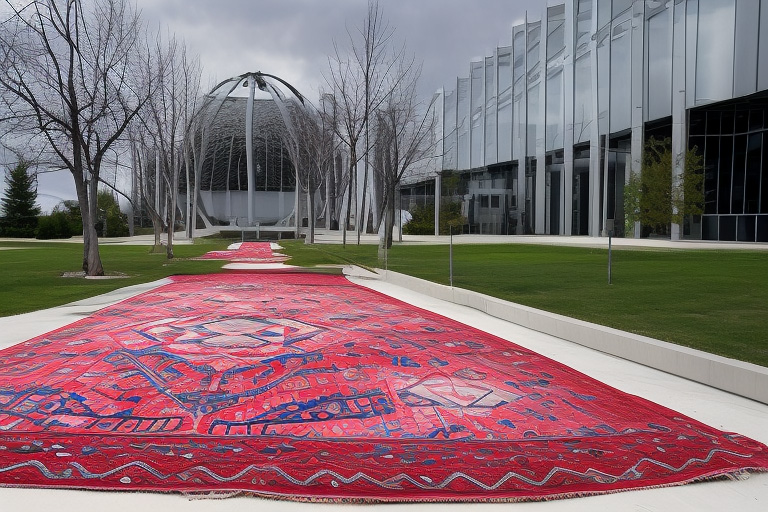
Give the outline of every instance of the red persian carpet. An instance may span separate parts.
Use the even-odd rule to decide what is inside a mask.
[[[259,495],[296,499],[393,501],[536,500],[686,483],[747,470],[768,470],[768,446],[740,435],[724,433],[662,406],[617,390],[550,359],[486,333],[350,283],[341,276],[305,274],[226,274],[176,277],[171,283],[104,309],[76,323],[0,351],[0,485],[159,491],[243,491]]]
[[[273,254],[270,242],[243,242],[238,249],[215,251],[208,252],[196,259],[203,259],[226,260],[236,262],[261,263],[280,263],[285,261],[289,258],[283,255]]]

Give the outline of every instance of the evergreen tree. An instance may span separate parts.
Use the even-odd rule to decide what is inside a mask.
[[[5,196],[0,199],[0,216],[3,220],[0,224],[0,231],[4,237],[34,237],[41,209],[36,205],[37,195],[35,177],[28,173],[29,164],[22,160],[6,175],[5,180],[6,185]]]

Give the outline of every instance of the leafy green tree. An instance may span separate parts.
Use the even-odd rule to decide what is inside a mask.
[[[672,196],[674,212],[673,210],[672,222],[682,225],[684,218],[690,216],[698,216],[704,214],[704,168],[703,159],[697,147],[695,146],[686,152],[684,168],[682,174],[673,185]]]
[[[80,208],[77,200],[64,200],[54,208],[53,213],[60,213],[65,216],[69,225],[72,235],[83,235],[83,226]]]
[[[80,209],[77,201],[73,200],[65,200],[56,205],[50,215],[39,217],[37,239],[61,239],[83,234],[83,227]]]
[[[403,231],[405,234],[418,235],[433,235],[435,230],[434,221],[434,203],[428,203],[422,206],[420,205],[415,206],[410,212],[413,219],[403,226]],[[450,234],[452,227],[454,235],[460,233],[463,225],[467,223],[466,219],[461,213],[461,203],[457,201],[442,201],[440,211],[440,234],[445,235]]]
[[[646,141],[640,176],[632,172],[624,190],[624,202],[628,229],[637,221],[656,234],[667,235],[672,223],[681,224],[686,216],[703,214],[703,161],[695,147],[687,151],[682,174],[673,178],[673,157],[671,147],[671,140],[667,138],[660,140],[652,137]]]
[[[41,211],[36,202],[37,198],[36,179],[34,175],[29,174],[29,164],[22,160],[12,170],[11,168],[5,178],[6,187],[5,195],[0,201],[0,213],[2,217],[2,224],[0,224],[0,231],[4,236],[13,237],[34,237]]]
[[[129,235],[127,216],[121,212],[118,203],[110,192],[102,190],[97,193],[97,209],[98,215],[97,230],[102,237],[121,237]]]
[[[640,208],[640,201],[642,186],[640,174],[635,172],[630,172],[630,176],[624,187],[624,200],[625,222],[625,228],[624,233],[630,233],[634,231],[635,223],[641,221]]]
[[[672,218],[672,156],[670,139],[659,140],[655,138],[649,138],[646,143],[642,161],[642,167],[640,179],[641,183],[640,208],[640,219],[642,224],[650,228],[657,234],[667,234]]]

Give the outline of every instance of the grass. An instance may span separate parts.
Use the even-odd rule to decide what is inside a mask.
[[[599,249],[516,245],[454,245],[454,285],[492,295],[510,301],[768,367],[768,253],[755,251],[614,250],[613,285],[607,285],[607,251]],[[221,270],[221,262],[189,259],[227,246],[229,239],[199,239],[195,245],[175,245],[176,260],[168,261],[163,253],[150,253],[147,246],[102,245],[101,254],[106,272],[128,275],[123,279],[93,280],[61,277],[62,273],[78,271],[82,260],[82,244],[54,242],[0,242],[0,262],[0,316],[13,315],[63,304],[131,285],[155,280],[174,274],[214,273]],[[284,252],[292,256],[291,264],[306,266],[353,263],[371,267],[384,266],[378,261],[376,245],[306,245],[301,241],[283,240]],[[389,269],[448,285],[448,246],[393,246],[387,261]]]
[[[100,252],[105,270],[108,275],[125,274],[126,278],[97,280],[61,277],[64,272],[81,271],[83,244],[55,242],[0,242],[0,316],[13,315],[60,305],[104,293],[127,286],[152,281],[175,274],[194,274],[219,272],[222,266],[220,261],[195,261],[189,259],[209,251],[224,248],[229,244],[227,240],[197,240],[195,245],[174,245],[175,259],[168,261],[164,252],[151,253],[148,246],[100,245]]]
[[[607,285],[607,251],[600,249],[515,245],[454,245],[454,285],[529,306],[671,342],[681,345],[768,367],[768,253],[755,251],[613,250],[613,285]],[[394,246],[388,257],[388,269],[444,284],[449,284],[448,246],[411,246]],[[377,261],[377,246],[355,245],[340,246],[322,245],[308,246],[296,241],[282,241],[286,253],[293,256],[292,264],[311,265],[323,263],[356,263],[368,266],[384,266]]]

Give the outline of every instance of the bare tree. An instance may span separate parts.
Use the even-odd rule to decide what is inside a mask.
[[[156,83],[155,91],[139,115],[142,125],[149,135],[149,141],[144,139],[145,153],[150,152],[149,143],[155,156],[155,167],[154,192],[160,204],[145,200],[145,206],[151,213],[155,230],[155,244],[159,244],[159,232],[162,225],[167,228],[166,254],[169,259],[173,258],[173,240],[177,216],[179,185],[182,170],[190,171],[192,142],[187,136],[191,129],[193,119],[200,96],[200,80],[201,72],[198,60],[189,58],[185,45],[172,36],[166,44],[158,37],[153,51],[147,61],[146,73],[155,77]],[[150,181],[146,171],[143,176],[145,185]]]
[[[13,15],[0,26],[0,60],[3,64],[0,74],[0,86],[6,107],[15,118],[29,120],[31,131],[42,135],[50,149],[73,176],[84,227],[83,268],[88,275],[102,275],[104,271],[100,257],[96,229],[96,196],[103,162],[108,152],[120,141],[129,125],[152,93],[152,77],[136,72],[137,57],[146,50],[142,45],[142,27],[138,11],[126,0],[94,0],[86,10],[80,0],[34,0],[19,8],[13,1],[5,0]]]
[[[360,28],[354,31],[347,30],[351,50],[346,54],[334,43],[335,54],[329,59],[329,74],[326,79],[334,97],[337,122],[335,128],[336,134],[349,152],[349,171],[347,187],[347,203],[351,206],[352,194],[356,193],[357,185],[356,180],[358,163],[369,155],[369,139],[367,130],[372,113],[382,105],[401,80],[395,71],[408,69],[404,55],[404,49],[393,49],[392,38],[394,31],[385,20],[377,1],[369,0],[367,15]],[[356,223],[358,244],[360,240],[361,219],[365,200],[364,195],[358,206]],[[349,226],[350,207],[343,221],[343,243],[346,244],[346,232]],[[367,165],[364,172],[363,195],[367,187],[368,170]]]
[[[421,71],[416,68],[409,68],[398,73],[403,78],[388,97],[386,103],[376,111],[375,140],[373,170],[383,188],[382,211],[380,217],[384,218],[384,235],[379,246],[388,248],[392,247],[392,232],[394,224],[396,190],[403,177],[418,164],[433,156],[435,145],[435,129],[437,117],[433,108],[435,99],[427,106],[420,103],[416,94],[416,86]]]
[[[296,176],[296,185],[306,197],[307,202],[308,232],[306,243],[314,243],[314,237],[316,218],[315,198],[329,173],[333,171],[333,160],[335,151],[332,119],[317,110],[306,101],[303,105],[298,103],[292,104],[288,110],[289,114],[288,125],[285,134],[285,143],[294,165]]]

